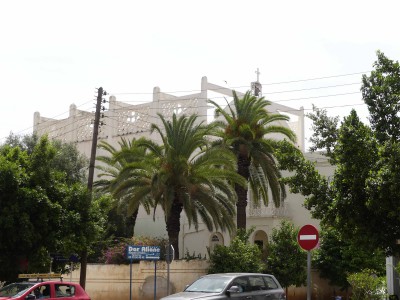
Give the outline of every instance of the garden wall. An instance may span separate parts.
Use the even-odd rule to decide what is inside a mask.
[[[130,274],[131,270],[130,265],[88,264],[87,271],[86,289],[92,300],[130,300]],[[156,273],[156,299],[159,299],[167,294],[167,264],[163,261],[158,261],[156,265],[152,262],[146,261],[132,264],[132,300],[154,300],[154,277]],[[182,291],[186,286],[202,275],[207,274],[208,264],[206,260],[174,261],[170,264],[170,289],[171,293]],[[326,281],[320,279],[317,272],[313,272],[312,277],[313,287],[312,300],[330,300],[334,299],[334,295],[340,295],[344,296],[344,293],[339,293],[338,289],[328,285]],[[306,300],[306,287],[296,288],[292,287],[288,289],[287,300]],[[65,281],[79,282],[80,270],[75,270],[71,274],[64,277]]]

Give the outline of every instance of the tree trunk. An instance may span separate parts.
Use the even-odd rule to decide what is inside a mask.
[[[138,210],[137,208],[137,211],[136,209],[128,220],[129,224],[129,226],[133,227],[132,228],[132,236],[134,236],[134,231],[136,222],[138,215],[139,208]]]
[[[247,197],[247,193],[248,189],[243,187],[239,185],[235,185],[235,189],[237,196],[237,229],[246,229],[246,221],[247,217],[246,212],[247,202],[248,204]],[[238,170],[238,174],[244,177],[248,182],[249,178],[249,174],[250,160],[246,155],[239,155],[237,164]]]
[[[87,258],[88,254],[87,250],[84,250],[83,252],[82,250],[80,262],[81,263],[80,270],[80,285],[81,285],[83,289],[85,289],[86,281],[87,263]]]
[[[174,201],[173,205],[172,205],[170,213],[166,223],[166,227],[169,239],[170,244],[173,246],[175,254],[175,259],[179,259],[179,243],[180,221],[180,216],[183,209],[183,205],[177,201]]]

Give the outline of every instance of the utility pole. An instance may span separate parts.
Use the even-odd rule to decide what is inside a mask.
[[[107,95],[106,94],[101,86],[98,90],[97,97],[95,116],[93,130],[93,136],[92,140],[91,153],[89,165],[89,171],[87,187],[90,195],[90,202],[92,197],[92,191],[94,175],[94,171],[96,155],[97,143],[98,135],[100,120],[100,115],[102,99],[103,95]],[[82,251],[81,257],[80,278],[80,284],[84,290],[85,289],[87,268],[87,259],[88,253],[87,249]]]

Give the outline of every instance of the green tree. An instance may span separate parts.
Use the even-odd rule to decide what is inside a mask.
[[[238,174],[245,178],[249,184],[254,196],[254,201],[258,202],[261,198],[267,206],[269,199],[268,192],[271,191],[273,201],[278,207],[286,196],[284,184],[280,182],[281,174],[276,164],[274,155],[276,144],[275,134],[279,134],[295,142],[295,135],[293,131],[286,127],[279,125],[278,121],[288,121],[288,117],[280,114],[273,114],[268,112],[267,108],[271,103],[263,98],[259,98],[252,96],[250,92],[246,93],[243,98],[239,98],[235,92],[233,92],[233,105],[228,103],[228,110],[225,110],[215,102],[210,100],[209,102],[216,107],[215,114],[216,117],[222,116],[224,121],[215,121],[222,130],[217,134],[223,141],[223,145],[233,152],[237,159],[237,170]],[[247,197],[248,186],[236,185],[235,188],[237,196],[237,228],[246,229],[246,207],[248,202]]]
[[[166,224],[169,240],[175,249],[177,257],[179,257],[179,245],[178,240],[180,229],[180,217],[183,209],[190,224],[193,223],[197,229],[199,215],[209,230],[217,228],[233,230],[232,218],[235,212],[232,205],[235,197],[231,182],[243,185],[243,179],[235,173],[234,158],[228,151],[220,151],[207,147],[209,143],[206,137],[212,133],[213,127],[203,125],[202,123],[196,124],[197,117],[195,115],[178,117],[174,114],[169,122],[159,113],[163,128],[153,124],[150,130],[158,133],[162,141],[162,153],[157,148],[152,147],[152,143],[145,144],[150,151],[154,150],[161,167],[153,178],[152,185],[155,191],[153,195],[156,204],[160,204],[165,214]]]
[[[350,274],[348,276],[348,280],[352,288],[352,295],[351,299],[356,300],[373,300],[386,299],[387,295],[386,288],[386,278],[377,276],[376,271],[370,269],[366,269],[359,272]]]
[[[348,274],[359,272],[366,268],[377,270],[376,273],[380,276],[384,275],[385,271],[385,256],[383,252],[378,250],[372,251],[359,246],[359,245],[351,240],[346,240],[342,239],[340,232],[336,229],[332,227],[326,227],[321,229],[320,234],[320,241],[318,249],[314,250],[313,261],[314,266],[317,267],[320,272],[321,277],[328,279],[332,285],[340,286],[342,290],[347,289],[350,285],[347,279]]]
[[[277,143],[279,144],[275,153],[279,165],[279,169],[289,171],[290,175],[281,179],[282,182],[289,186],[291,193],[300,193],[305,196],[304,205],[310,211],[312,216],[322,222],[325,215],[331,204],[330,192],[327,178],[319,173],[315,166],[315,162],[306,159],[302,152],[291,143],[284,140]]]
[[[66,182],[72,184],[77,182],[87,184],[87,168],[89,161],[87,157],[79,152],[75,144],[71,143],[63,143],[57,140],[53,140],[52,144],[56,152],[51,167],[63,173],[65,177]]]
[[[290,178],[286,179],[292,189],[301,192],[307,196],[305,204],[311,211],[314,217],[320,219],[323,225],[339,228],[342,238],[356,240],[360,247],[365,247],[373,251],[377,248],[382,249],[387,254],[400,253],[400,247],[396,242],[400,237],[400,229],[399,162],[400,155],[397,128],[398,105],[393,104],[398,94],[398,84],[399,64],[385,58],[383,54],[378,51],[378,60],[375,64],[376,70],[371,72],[371,76],[363,76],[363,83],[362,90],[364,99],[370,111],[372,128],[362,123],[354,110],[343,120],[338,129],[334,128],[330,122],[321,122],[318,126],[326,123],[326,129],[332,132],[326,136],[333,137],[337,132],[337,141],[333,140],[325,144],[334,145],[330,155],[331,161],[335,166],[335,172],[330,184],[326,184],[326,180],[315,172],[308,172],[312,167],[300,159],[300,164],[295,165],[296,160],[283,153],[282,158],[283,168],[294,170],[296,174]]]
[[[363,100],[367,104],[370,115],[369,121],[378,141],[381,143],[388,140],[399,141],[400,139],[400,65],[398,61],[391,60],[385,56],[383,52],[377,50],[377,59],[374,64],[374,69],[369,76],[363,75],[361,88]]]
[[[53,168],[64,174],[66,180],[70,183],[86,181],[88,160],[87,157],[79,152],[76,146],[72,143],[63,143],[57,139],[50,142],[55,152],[51,162]],[[35,147],[39,142],[39,137],[35,134],[21,136],[11,133],[7,138],[5,142],[1,147],[18,147],[20,150],[25,151],[30,155],[33,151]]]
[[[21,136],[22,135],[17,135],[11,132],[2,146],[8,145],[9,146],[14,147],[18,147],[22,150],[28,152],[28,154],[32,153],[33,149],[39,140],[39,137],[34,133],[30,135],[29,134]]]
[[[3,145],[0,150],[0,208],[0,232],[0,260],[2,267],[0,274],[0,279],[13,280],[19,271],[42,272],[48,271],[50,266],[50,253],[57,253],[68,256],[76,251],[81,244],[89,244],[97,235],[102,224],[100,218],[99,210],[93,211],[85,204],[86,194],[86,187],[78,182],[71,184],[66,173],[53,166],[57,153],[57,148],[45,137],[41,137],[31,150],[21,150],[20,146]],[[89,214],[93,217],[83,219],[84,215]]]
[[[232,240],[229,246],[217,245],[212,253],[210,253],[210,264],[208,272],[209,273],[243,272],[260,273],[265,269],[265,265],[262,260],[262,255],[261,251],[257,245],[253,245],[248,242],[250,234],[255,230],[252,228],[247,231],[238,228],[237,234]]]
[[[286,221],[282,221],[279,228],[273,228],[271,239],[271,241],[268,246],[267,271],[274,275],[282,285],[282,286],[287,288],[292,285],[300,286],[306,283],[307,275],[306,271],[307,255],[299,246],[297,242],[297,235],[299,229],[294,227],[293,223]]]
[[[313,105],[313,112],[306,115],[311,119],[312,123],[312,135],[310,138],[310,142],[312,143],[310,147],[310,151],[314,152],[318,150],[325,150],[325,155],[329,157],[333,155],[332,151],[333,151],[336,145],[338,138],[338,127],[339,117],[329,117],[326,110],[320,109]]]
[[[110,216],[116,214],[125,220],[129,231],[122,235],[116,235],[119,236],[130,237],[134,235],[134,230],[140,204],[149,215],[150,208],[154,206],[151,191],[150,180],[156,169],[152,168],[150,164],[154,164],[151,158],[146,156],[146,148],[137,145],[139,141],[134,140],[128,142],[125,138],[120,140],[118,149],[108,143],[103,141],[99,143],[99,148],[105,151],[106,155],[97,156],[97,160],[102,163],[96,167],[101,171],[98,175],[99,179],[93,184],[99,192],[108,192],[116,199],[114,208],[110,210]]]
[[[152,123],[151,132],[157,133],[161,139],[160,145],[150,140],[145,140],[138,141],[137,146],[142,147],[146,150],[146,156],[139,162],[131,162],[123,166],[118,176],[118,186],[115,193],[129,193],[129,207],[137,207],[139,202],[150,198],[154,200],[155,207],[159,206],[164,210],[167,231],[169,239],[175,250],[175,254],[179,258],[179,247],[178,238],[180,230],[180,218],[183,210],[189,220],[189,225],[193,224],[197,229],[199,217],[210,231],[214,228],[232,231],[234,227],[233,223],[235,194],[232,183],[244,184],[244,180],[235,172],[235,157],[228,151],[210,148],[207,137],[215,128],[198,123],[196,115],[176,117],[175,113],[170,121],[159,115],[163,127]]]

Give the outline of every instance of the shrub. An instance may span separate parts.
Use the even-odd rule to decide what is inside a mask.
[[[387,292],[386,291],[386,277],[378,277],[375,273],[375,271],[370,269],[365,269],[360,272],[348,275],[347,279],[352,288],[352,300],[367,300],[386,299]]]
[[[249,231],[242,230],[238,230],[237,236],[232,240],[230,245],[228,246],[217,245],[214,250],[210,255],[210,265],[208,273],[243,272],[250,272],[259,273],[266,268],[261,259],[261,251],[257,245],[251,245],[247,240],[254,229],[250,229]]]
[[[158,238],[143,236],[135,236],[131,238],[125,238],[121,239],[113,246],[109,247],[105,250],[103,252],[102,262],[109,264],[129,264],[130,262],[126,257],[126,249],[128,245],[147,246],[159,246],[161,250],[160,256],[160,260],[165,260],[165,249],[167,244],[167,240],[162,238]]]
[[[395,265],[395,269],[398,274],[400,274],[400,261],[397,265],[396,267]]]
[[[194,252],[191,254],[190,254],[188,249],[186,249],[186,251],[184,255],[183,259],[187,261],[194,260],[199,260],[203,259],[205,260],[207,258],[205,254],[203,258],[201,253],[197,254]]]

